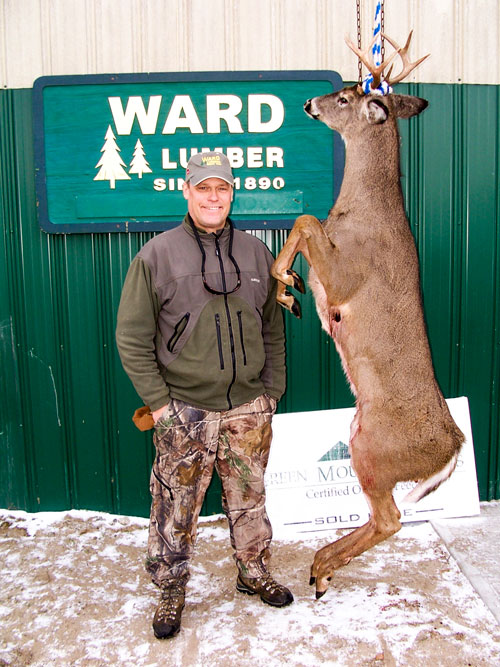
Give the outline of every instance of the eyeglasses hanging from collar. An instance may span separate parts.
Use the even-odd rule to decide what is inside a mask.
[[[206,258],[206,254],[198,231],[190,215],[189,217],[189,221],[201,252],[202,258],[201,272],[203,285],[206,290],[212,294],[217,295],[222,295],[226,296],[233,293],[239,289],[241,285],[241,273],[238,265],[232,254],[232,250],[234,233],[234,228],[232,222],[228,217],[227,221],[229,226],[229,236],[228,257],[235,269],[237,277],[237,281],[236,285],[233,289],[229,290],[226,289],[224,272],[222,275],[223,285],[224,289],[221,291],[214,288],[208,284],[205,272]]]

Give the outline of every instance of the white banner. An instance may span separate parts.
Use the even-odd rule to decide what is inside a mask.
[[[273,439],[268,467],[266,473],[266,504],[275,539],[300,538],[365,524],[369,517],[367,504],[356,476],[350,464],[348,448],[350,425],[355,412],[354,408],[306,412],[274,415],[273,424]],[[402,499],[415,486],[414,482],[398,483],[394,490],[394,498],[401,512],[401,522],[430,520],[436,518],[473,516],[479,514],[479,500],[468,401],[466,397],[447,400],[451,414],[466,438],[455,470],[451,477],[434,492],[417,503],[403,503]]]

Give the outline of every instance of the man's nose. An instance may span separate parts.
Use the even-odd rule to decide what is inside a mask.
[[[209,195],[209,199],[214,200],[218,199],[218,194],[216,189],[215,188],[211,190],[210,189]]]

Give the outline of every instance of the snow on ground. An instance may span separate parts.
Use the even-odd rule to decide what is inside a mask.
[[[147,529],[146,519],[80,511],[31,514],[0,509],[0,665],[68,666],[155,666],[210,667],[223,666],[254,667],[333,665],[487,666],[500,664],[500,627],[430,523],[406,524],[396,536],[362,555],[337,572],[326,595],[317,602],[307,580],[314,552],[329,540],[277,541],[273,544],[272,572],[294,592],[295,603],[284,609],[272,609],[257,598],[237,594],[226,520],[220,516],[201,520],[180,635],[170,641],[155,640],[150,626],[159,594],[144,569]],[[454,520],[453,530],[467,532],[469,553],[482,553],[486,533],[480,516],[475,520],[481,536],[474,545],[470,520]]]

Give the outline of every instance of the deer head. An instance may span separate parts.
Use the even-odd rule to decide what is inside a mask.
[[[314,98],[306,101],[304,108],[307,115],[326,124],[330,128],[339,132],[345,140],[351,142],[355,138],[363,142],[373,142],[375,136],[382,138],[382,135],[370,132],[370,140],[365,133],[371,128],[386,126],[388,120],[392,119],[391,125],[396,133],[395,118],[409,118],[422,112],[428,105],[427,101],[417,97],[406,95],[392,94],[388,96],[366,95],[360,90],[360,86],[355,85],[337,92]],[[373,143],[366,143],[364,150],[375,150],[380,153],[380,145],[377,149]]]
[[[350,39],[348,35],[345,36],[345,40],[348,47],[355,53],[371,74],[373,79],[370,85],[373,90],[377,89],[383,79],[390,86],[400,82],[405,78],[431,54],[428,54],[412,63],[410,62],[408,53],[413,31],[410,31],[408,38],[404,47],[400,47],[397,43],[388,36],[384,34],[381,35],[392,45],[395,50],[388,59],[383,61],[380,65],[376,65],[373,60],[372,49],[374,43],[377,38],[376,36],[366,51],[361,51]],[[393,66],[391,63],[398,54],[400,55],[402,62],[402,69],[398,74],[391,78]],[[384,76],[384,71],[391,64],[391,67]]]
[[[367,141],[366,130],[371,127],[386,125],[388,119],[392,117],[392,122],[387,124],[393,127],[394,136],[397,132],[395,118],[409,118],[420,113],[427,107],[427,101],[413,96],[393,94],[382,96],[376,90],[383,79],[389,86],[400,82],[427,58],[429,54],[411,63],[408,52],[412,36],[412,30],[403,48],[385,34],[384,37],[395,49],[391,55],[379,65],[375,64],[371,54],[373,42],[367,50],[363,52],[352,43],[347,35],[345,39],[346,43],[364,64],[372,75],[371,88],[375,94],[365,94],[362,88],[359,84],[344,89],[338,92],[311,99],[305,103],[304,108],[308,115],[323,122],[330,128],[338,131],[345,140],[355,137]],[[393,62],[397,55],[401,57],[403,69],[396,75],[392,76]],[[371,142],[377,136],[381,137],[381,133],[371,132]],[[381,152],[381,147],[376,148],[372,142],[371,149]],[[384,136],[387,140],[388,131],[386,127]],[[387,74],[383,72],[389,67]]]

